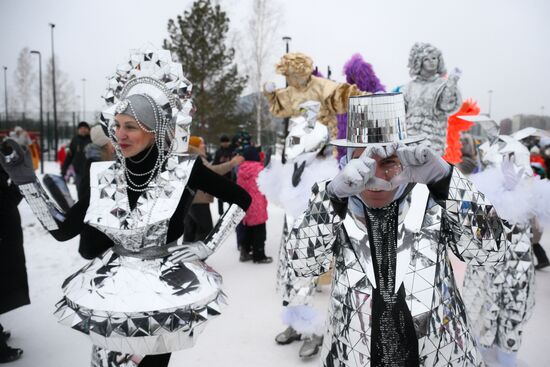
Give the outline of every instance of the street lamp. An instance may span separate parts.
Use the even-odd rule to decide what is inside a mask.
[[[286,143],[286,138],[288,134],[289,120],[289,118],[284,118],[284,133],[283,148],[281,160],[282,164],[286,163],[285,153]],[[289,44],[292,39],[292,38],[288,36],[283,36],[282,39],[285,43],[286,47],[285,48],[286,53],[289,53]],[[286,81],[285,84],[288,88],[288,84]]]
[[[4,72],[4,79],[5,97],[5,112],[6,130],[8,127],[8,99],[7,80],[7,67],[5,66],[3,66]]]
[[[49,26],[51,27],[51,41],[52,63],[52,80],[53,102],[53,108],[54,130],[54,154],[57,154],[58,148],[58,125],[57,116],[56,93],[56,89],[55,66],[54,42],[54,32],[55,24],[49,22]]]
[[[284,36],[283,38],[282,36],[282,40],[286,43],[286,53],[289,53],[289,44],[292,39],[292,38],[288,36]]]
[[[31,50],[29,53],[38,55],[39,65],[39,87],[40,123],[40,160],[41,174],[45,173],[44,172],[44,138],[43,140],[44,134],[43,112],[42,91],[42,82],[41,53],[36,50]],[[50,158],[49,153],[48,149],[48,158]]]
[[[85,88],[86,78],[82,78],[82,118],[83,121],[86,121],[86,117],[85,113],[86,109],[86,99]]]
[[[491,112],[492,96],[493,90],[488,90],[489,101],[488,108],[488,115],[489,117],[491,116]]]

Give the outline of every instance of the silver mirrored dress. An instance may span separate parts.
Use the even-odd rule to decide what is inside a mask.
[[[64,298],[58,303],[56,313],[60,322],[90,336],[94,345],[109,350],[140,355],[166,353],[192,346],[208,320],[220,314],[220,308],[225,302],[225,296],[221,289],[221,276],[201,261],[171,263],[165,250],[168,224],[177,207],[185,188],[195,160],[193,156],[174,156],[167,159],[166,168],[139,198],[134,209],[130,211],[126,187],[126,180],[122,166],[116,162],[99,162],[92,165],[90,174],[91,188],[90,204],[85,218],[85,222],[105,233],[116,245],[65,280],[63,287]]]
[[[472,184],[457,171],[453,170],[447,198],[434,199],[425,185],[417,184],[399,209],[395,279],[395,289],[404,284],[407,305],[412,315],[418,341],[419,366],[482,366],[483,362],[477,350],[475,340],[469,329],[463,302],[456,286],[447,252],[448,248],[462,259],[474,264],[492,264],[502,260],[507,244],[502,224],[492,206]],[[363,221],[348,211],[344,218],[326,192],[326,182],[315,185],[308,209],[295,221],[287,242],[290,264],[299,276],[312,276],[327,272],[334,254],[335,262],[331,299],[321,361],[326,366],[370,366],[372,295],[376,282],[367,230]]]

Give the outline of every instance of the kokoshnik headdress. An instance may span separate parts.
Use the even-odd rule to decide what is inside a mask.
[[[130,58],[126,63],[118,65],[116,73],[108,79],[108,87],[103,97],[109,107],[101,113],[100,119],[107,126],[118,153],[121,153],[113,133],[115,115],[128,109],[133,111],[133,107],[128,97],[137,94],[145,96],[153,108],[155,121],[140,121],[139,114],[133,114],[142,129],[149,132],[154,132],[156,142],[159,152],[159,156],[166,157],[172,154],[182,154],[187,151],[190,124],[192,119],[190,114],[192,107],[190,94],[192,85],[184,76],[181,64],[172,61],[170,51],[144,47],[140,49],[130,51]]]

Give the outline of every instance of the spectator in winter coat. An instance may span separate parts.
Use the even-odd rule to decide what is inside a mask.
[[[254,263],[272,263],[272,257],[266,256],[265,252],[266,230],[266,222],[268,218],[267,209],[267,199],[260,191],[257,184],[258,173],[263,169],[263,165],[260,160],[259,150],[251,145],[243,150],[243,154],[245,161],[241,165],[237,174],[237,184],[244,188],[252,198],[252,202],[245,215],[242,222],[244,227],[243,234],[243,240],[240,247],[240,261],[246,261],[250,260],[250,252],[252,252],[252,259]]]
[[[89,175],[90,167],[93,162],[107,161],[111,161],[115,159],[114,148],[109,137],[104,133],[103,129],[100,125],[96,125],[90,130],[91,143],[85,147],[86,165],[85,171],[78,192],[87,197],[90,191],[90,179]],[[78,250],[81,256],[86,259],[92,259],[101,255],[113,244],[109,237],[94,227],[86,225],[80,235],[79,248]]]
[[[234,151],[231,146],[231,141],[227,135],[222,135],[220,138],[220,147],[216,151],[214,157],[213,164],[216,165],[230,161],[234,155]],[[224,212],[223,203],[221,200],[218,200],[218,212],[221,216]],[[223,176],[231,180],[232,178],[231,172],[229,172]]]
[[[191,208],[184,220],[184,242],[203,241],[213,228],[212,219],[210,209],[210,205],[213,201],[213,196],[205,192],[198,190],[193,200]],[[188,153],[192,154],[196,154],[202,159],[202,163],[208,168],[218,174],[223,176],[230,172],[235,167],[239,165],[244,159],[242,156],[235,156],[230,160],[220,164],[213,164],[209,162],[206,157],[206,153],[204,141],[201,137],[191,136],[189,140],[189,148]]]
[[[0,165],[0,250],[2,254],[0,258],[0,315],[30,303],[28,284],[23,243],[23,234],[20,215],[18,209],[18,205],[22,198],[17,186],[10,182],[8,175]],[[16,360],[24,353],[21,349],[9,347],[6,342],[11,334],[0,325],[0,364]]]
[[[63,163],[61,170],[61,175],[65,177],[68,167],[72,165],[75,172],[75,186],[76,184],[79,200],[82,196],[79,190],[80,184],[86,169],[86,164],[85,147],[91,143],[90,132],[90,126],[85,122],[83,121],[78,124],[77,132],[78,131],[77,135],[71,140],[69,147],[69,151]]]

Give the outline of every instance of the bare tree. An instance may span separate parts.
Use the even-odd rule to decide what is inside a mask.
[[[258,137],[258,144],[261,144],[262,124],[262,113],[263,99],[262,88],[264,71],[270,58],[277,29],[281,22],[282,17],[281,8],[275,0],[253,0],[252,15],[249,22],[248,33],[251,40],[251,56],[249,68],[249,75],[253,91],[256,95],[256,101],[255,105],[257,133]]]
[[[55,72],[56,80],[56,93],[57,111],[67,112],[75,110],[75,91],[74,84],[69,79],[68,74],[58,68],[60,64],[57,59],[55,63],[56,68]],[[46,72],[43,79],[44,85],[44,105],[46,111],[53,111],[53,102],[52,79],[52,60],[50,56],[46,69]]]
[[[14,72],[14,78],[17,97],[15,100],[17,108],[22,112],[26,114],[31,104],[31,94],[33,85],[36,79],[35,74],[32,69],[30,56],[30,49],[27,46],[20,51],[17,61],[17,66]]]

